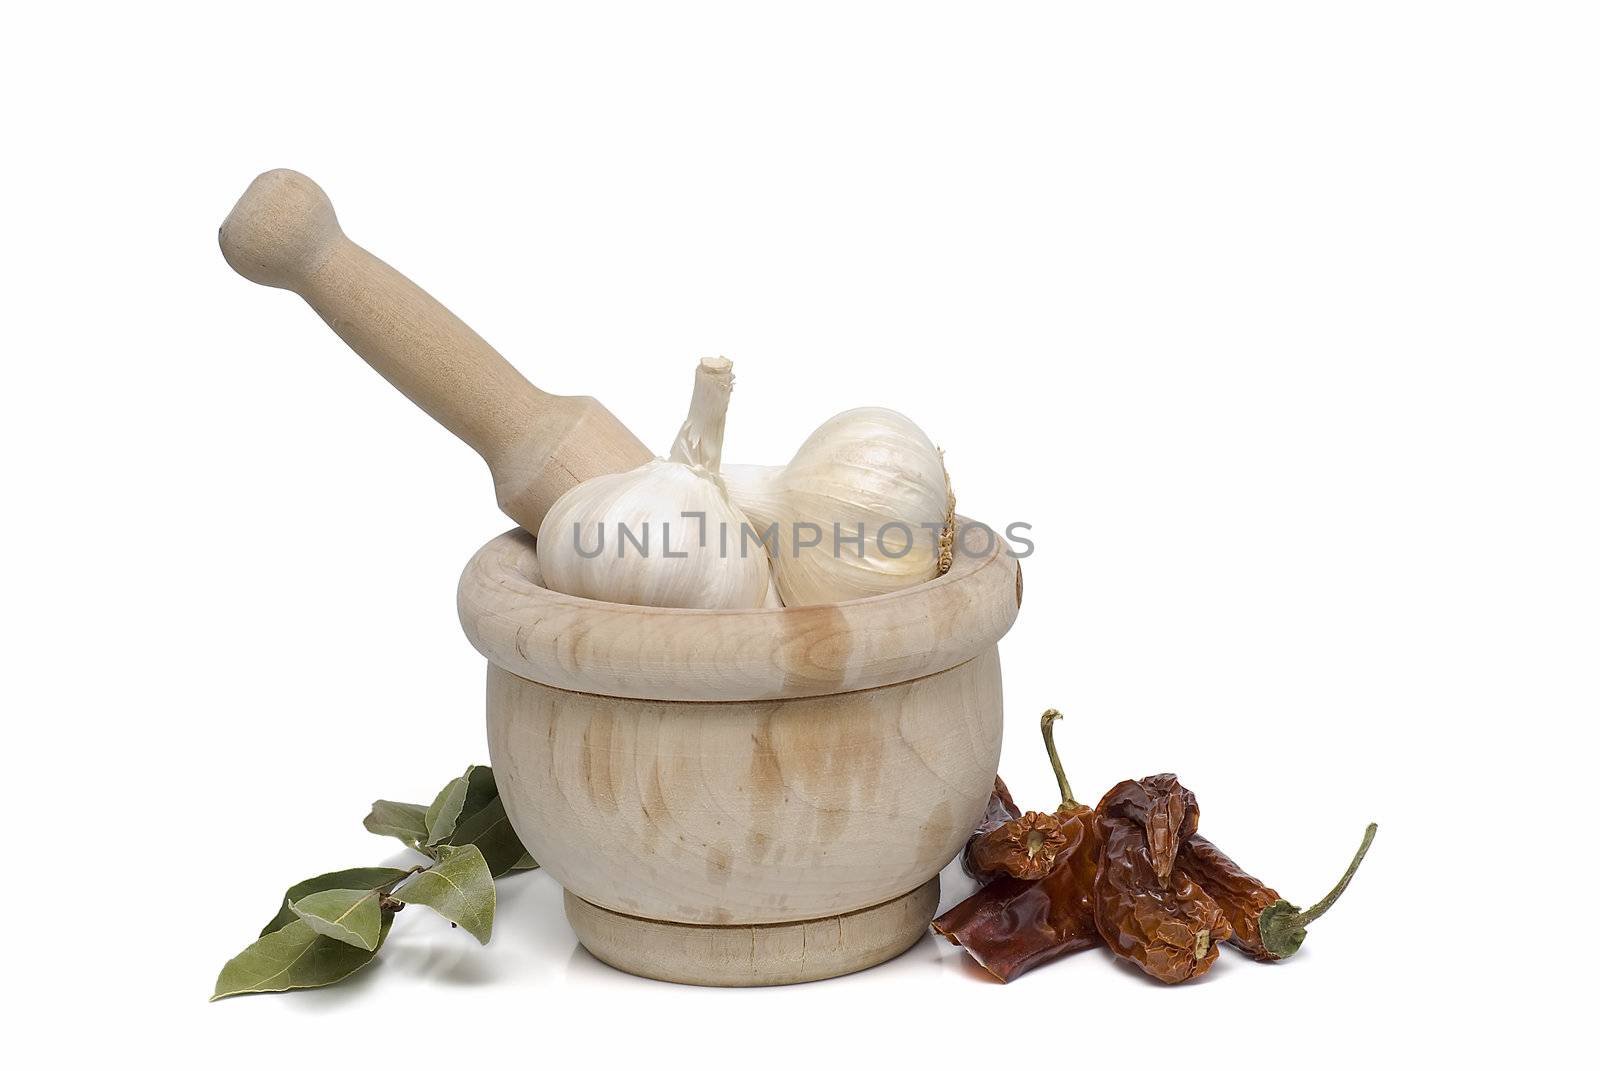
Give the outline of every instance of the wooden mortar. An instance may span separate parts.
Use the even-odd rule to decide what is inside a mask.
[[[502,797],[522,842],[564,887],[567,918],[590,953],[623,971],[671,981],[724,986],[782,984],[847,974],[895,957],[920,939],[937,908],[939,872],[961,849],[983,812],[998,766],[1003,725],[998,643],[1015,619],[1021,599],[1021,570],[1000,542],[987,556],[958,556],[949,574],[890,595],[836,604],[764,610],[685,610],[605,603],[563,595],[540,587],[534,539],[517,529],[490,540],[469,562],[459,584],[458,607],[466,636],[488,660],[489,749]]]

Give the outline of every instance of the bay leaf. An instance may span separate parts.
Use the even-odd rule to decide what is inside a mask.
[[[423,805],[382,800],[375,800],[372,805],[370,813],[363,821],[363,826],[370,832],[380,835],[395,837],[411,848],[418,849],[428,836],[427,809]]]
[[[461,814],[469,786],[469,780],[465,775],[449,782],[427,809],[425,815],[427,826],[426,846],[430,847],[441,842],[453,832]]]
[[[487,943],[491,935],[495,905],[494,881],[481,851],[476,845],[456,846],[440,844],[438,848],[439,861],[398,888],[391,897],[409,904],[420,904],[429,907],[447,919],[465,929],[481,943]]]
[[[261,931],[260,936],[264,937],[296,921],[297,917],[290,906],[291,901],[297,901],[315,893],[337,889],[373,890],[391,884],[406,876],[409,871],[384,867],[364,867],[331,872],[306,879],[290,887],[284,895],[278,912]]]
[[[518,838],[507,815],[503,801],[496,797],[475,814],[463,819],[446,842],[455,846],[476,845],[482,853],[492,875],[498,877],[513,870],[528,854]]]
[[[458,821],[463,823],[500,797],[492,770],[489,766],[470,765],[463,776],[467,779],[468,789]]]
[[[291,910],[317,933],[369,951],[376,951],[381,924],[380,893],[376,890],[336,889],[313,893],[290,903]]]
[[[524,852],[524,854],[511,868],[512,872],[537,869],[541,866],[537,861],[530,853]]]
[[[325,986],[344,979],[371,962],[377,952],[356,947],[318,933],[304,920],[296,918],[287,925],[263,936],[225,964],[218,976],[211,1000],[249,993],[280,992],[295,989]],[[387,935],[394,915],[390,914],[383,919],[378,936],[379,946]]]

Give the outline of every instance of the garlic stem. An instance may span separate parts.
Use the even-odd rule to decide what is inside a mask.
[[[703,358],[697,368],[689,412],[675,439],[668,456],[669,460],[699,468],[711,474],[719,473],[727,410],[734,380],[731,361],[721,357]]]
[[[537,536],[538,563],[545,587],[578,597],[626,604],[698,609],[746,609],[774,605],[774,584],[767,554],[740,555],[737,548],[748,520],[730,499],[719,469],[726,414],[733,380],[731,361],[717,357],[699,362],[689,413],[666,459],[658,458],[627,472],[599,475],[568,490],[549,508]]]

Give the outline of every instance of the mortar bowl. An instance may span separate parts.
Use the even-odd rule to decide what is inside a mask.
[[[526,847],[565,890],[567,916],[583,944],[598,958],[633,974],[715,986],[777,984],[845,974],[897,956],[925,933],[938,901],[938,872],[959,852],[983,813],[998,767],[1003,726],[998,643],[1016,617],[1021,599],[1020,567],[999,539],[982,555],[958,554],[950,571],[933,581],[884,596],[827,605],[728,611],[671,609],[596,602],[541,587],[534,538],[518,528],[492,539],[470,561],[459,583],[458,607],[465,634],[489,663],[487,713],[491,760],[508,815]]]

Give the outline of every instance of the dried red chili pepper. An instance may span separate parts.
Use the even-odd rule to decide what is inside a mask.
[[[1059,855],[1076,847],[1082,838],[1064,827],[1056,815],[1031,811],[973,839],[969,854],[971,870],[996,877],[1002,874],[1022,880],[1038,880],[1053,871]]]
[[[978,866],[974,859],[974,849],[979,839],[1008,822],[1020,818],[1023,812],[1016,804],[1003,780],[997,776],[983,818],[965,846],[962,857],[963,869],[968,875],[981,882],[990,880],[996,876],[991,870]]]
[[[1189,879],[1199,884],[1219,905],[1233,928],[1232,944],[1259,961],[1270,962],[1288,958],[1298,951],[1306,936],[1306,926],[1326,912],[1341,895],[1360,866],[1377,830],[1376,824],[1369,824],[1359,849],[1341,879],[1327,896],[1303,912],[1246,872],[1208,840],[1195,833],[1184,843],[1178,855],[1177,868]]]
[[[1196,798],[1169,773],[1123,782],[1106,794],[1095,812],[1101,848],[1094,889],[1094,916],[1099,933],[1118,956],[1130,960],[1153,977],[1169,984],[1186,981],[1206,973],[1217,958],[1217,945],[1232,936],[1232,928],[1221,908],[1201,887],[1175,868],[1179,848],[1196,831],[1199,814]]]
[[[1023,880],[1037,880],[1052,872],[1059,854],[1073,850],[1083,839],[1078,833],[1062,826],[1061,817],[1069,802],[1076,806],[1062,772],[1053,739],[1052,723],[1061,717],[1058,711],[1048,710],[1041,717],[1041,729],[1052,765],[1062,790],[1063,804],[1052,814],[1031,811],[1016,814],[1014,802],[1005,799],[1013,812],[1008,818],[997,821],[999,792],[992,795],[985,822],[969,841],[963,859],[966,871],[983,882],[1003,874]]]
[[[1053,724],[1062,715],[1051,709],[1041,717],[1041,732],[1063,799],[1053,816],[1058,840],[1047,874],[1036,882],[1003,874],[933,922],[933,930],[966,950],[984,968],[1004,983],[1054,958],[1101,943],[1094,919],[1093,890],[1099,842],[1092,809],[1074,800],[1053,740]]]
[[[1021,811],[1002,780],[997,776],[983,819],[967,843],[962,856],[963,868],[967,874],[983,884],[1004,874],[1028,880],[1040,878],[1052,868],[1056,854],[1070,846],[1053,816]]]

